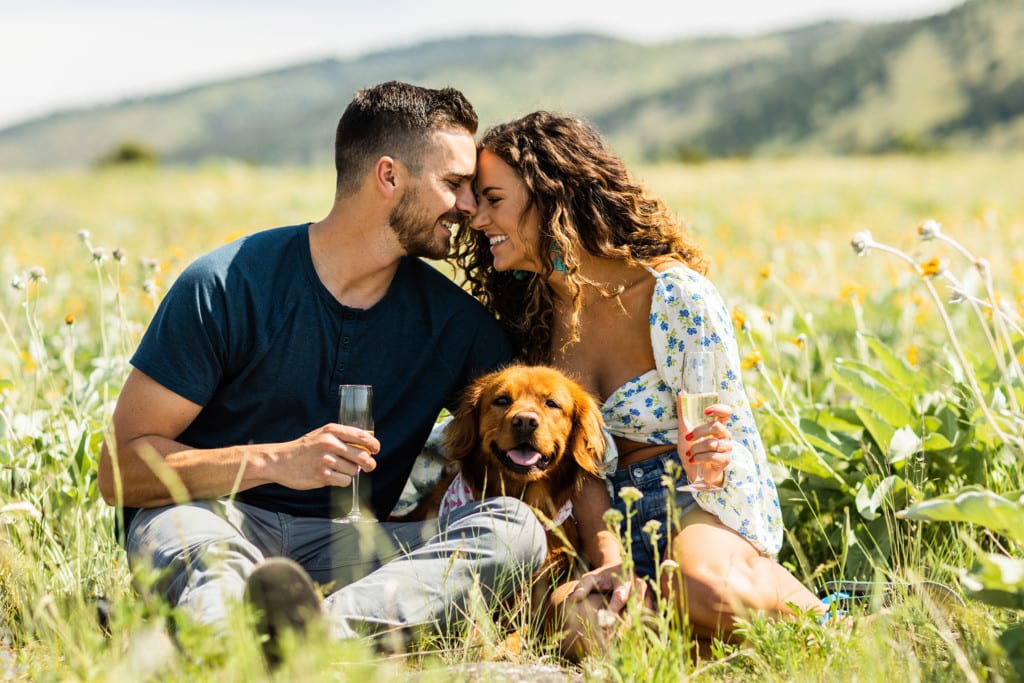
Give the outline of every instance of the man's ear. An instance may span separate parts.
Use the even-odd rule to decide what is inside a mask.
[[[374,169],[374,173],[375,187],[382,193],[390,197],[397,191],[399,170],[397,166],[397,162],[391,156],[383,156],[378,159]]]

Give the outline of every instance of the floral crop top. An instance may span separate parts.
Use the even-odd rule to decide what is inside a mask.
[[[695,493],[697,504],[749,540],[761,553],[776,556],[782,544],[782,520],[776,489],[770,474],[764,450],[740,376],[739,354],[730,315],[718,292],[708,279],[684,266],[677,266],[662,272],[649,269],[656,279],[649,320],[656,367],[628,382],[611,394],[600,409],[607,428],[612,435],[629,440],[654,444],[677,444],[679,436],[675,396],[681,389],[680,370],[683,350],[698,346],[715,353],[719,379],[719,400],[733,408],[733,415],[728,424],[733,440],[732,461],[725,473],[725,481],[720,491]]]

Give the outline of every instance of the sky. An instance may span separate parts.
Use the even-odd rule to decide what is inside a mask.
[[[946,11],[964,0],[577,0],[510,0],[476,3],[447,0],[0,0],[0,128],[57,110],[110,102],[129,97],[165,92],[211,80],[248,74],[324,57],[353,57],[373,51],[468,34],[515,33],[546,35],[585,29],[645,43],[712,34],[749,35],[834,18],[874,22],[908,19]]]

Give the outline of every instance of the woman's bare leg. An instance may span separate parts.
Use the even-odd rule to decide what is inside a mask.
[[[711,514],[699,509],[687,514],[682,521],[681,529],[672,540],[669,556],[680,565],[679,575],[662,576],[662,591],[671,591],[680,609],[685,609],[697,635],[729,636],[735,628],[736,619],[756,612],[779,616],[793,616],[792,604],[800,609],[823,613],[827,609],[814,594],[777,562],[760,554],[750,543]]]

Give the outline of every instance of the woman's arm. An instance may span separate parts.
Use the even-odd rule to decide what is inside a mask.
[[[613,531],[609,530],[604,520],[604,514],[612,505],[604,480],[594,477],[587,477],[582,488],[573,496],[573,513],[579,532],[584,553],[592,569],[581,577],[568,599],[575,601],[583,600],[593,592],[611,593],[607,609],[619,613],[625,605],[631,592],[633,582],[625,576],[622,559],[622,548],[618,535]]]
[[[738,348],[729,311],[714,285],[703,276],[684,267],[664,272],[658,282],[652,304],[652,346],[659,375],[674,392],[680,391],[681,354],[687,349],[703,349],[715,352],[719,381],[719,401],[732,411],[725,425],[732,439],[728,465],[719,491],[695,493],[699,505],[752,543],[759,552],[773,556],[779,552],[782,540],[781,512],[764,450],[742,381]],[[678,439],[682,456],[685,452],[685,429],[681,424]]]

